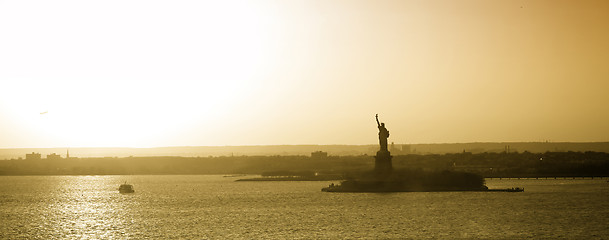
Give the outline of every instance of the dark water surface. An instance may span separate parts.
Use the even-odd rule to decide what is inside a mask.
[[[518,193],[492,192],[428,192],[406,193],[328,193],[319,191],[331,182],[234,182],[235,178],[219,176],[173,176],[0,176],[0,239],[123,239],[127,238],[136,239],[248,239],[255,238],[288,239],[312,239],[363,238],[367,239],[404,238],[422,239],[427,238],[453,239],[457,238],[516,239],[528,238],[535,239],[606,239],[609,234],[609,184],[606,179],[553,180],[486,180],[489,188],[524,187],[526,192]],[[136,194],[119,194],[117,188],[124,180],[134,185]]]

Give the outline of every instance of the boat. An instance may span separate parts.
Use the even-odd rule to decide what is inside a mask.
[[[120,193],[134,193],[135,191],[132,185],[125,182],[125,183],[120,185],[118,189]]]

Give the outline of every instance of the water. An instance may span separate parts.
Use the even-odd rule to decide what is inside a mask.
[[[487,192],[357,193],[326,193],[319,190],[331,182],[234,182],[235,178],[193,175],[188,176],[0,176],[0,239],[144,239],[253,239],[335,239],[345,238],[384,239],[388,238],[441,239],[470,238],[499,239],[520,239],[524,238],[543,239],[602,239],[609,235],[609,184],[606,179],[564,180],[487,180],[487,186],[492,188],[525,187],[524,193]],[[117,188],[124,180],[134,185],[136,194],[119,194]]]

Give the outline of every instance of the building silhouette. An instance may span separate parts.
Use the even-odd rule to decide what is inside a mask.
[[[60,160],[61,158],[61,156],[55,153],[53,153],[48,155],[47,156],[47,160]]]
[[[29,160],[41,160],[41,155],[42,154],[33,152],[30,154],[26,154],[26,158],[24,159]]]

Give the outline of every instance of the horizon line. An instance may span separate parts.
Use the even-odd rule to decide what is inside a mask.
[[[98,147],[92,146],[70,147],[63,146],[55,147],[0,147],[0,149],[55,149],[60,148],[71,149],[94,148],[107,148],[140,149],[167,148],[185,148],[208,147],[266,147],[289,146],[371,146],[378,145],[378,143],[374,144],[272,144],[264,145],[266,144],[248,145],[193,145],[171,146],[138,147],[130,146],[125,147],[123,146],[104,146]],[[425,143],[391,143],[397,145],[412,145],[457,144],[475,144],[484,143],[488,144],[493,143],[572,143],[576,144],[603,143],[609,143],[609,141],[499,141],[495,142],[491,141],[481,141],[479,142],[447,142]]]

